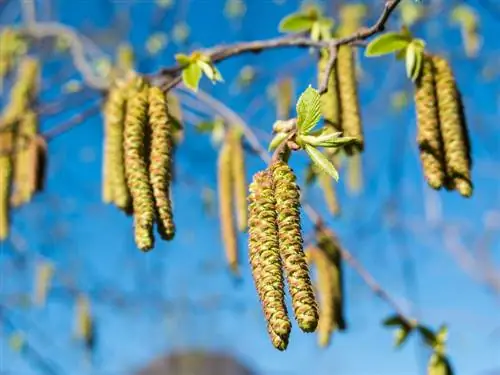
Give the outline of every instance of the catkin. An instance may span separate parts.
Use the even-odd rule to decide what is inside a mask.
[[[303,243],[300,219],[300,195],[295,176],[291,168],[284,162],[278,161],[270,167],[273,178],[276,201],[277,218],[279,234],[279,244],[280,252],[283,262],[296,319],[300,328],[305,332],[313,332],[316,328],[318,321],[318,312],[314,294],[309,276],[309,270],[303,250]]]
[[[140,250],[145,251],[152,249],[154,245],[153,226],[155,216],[154,199],[149,179],[148,166],[148,160],[147,148],[145,142],[148,130],[148,93],[147,88],[143,88],[128,101],[126,111],[124,141],[125,163],[125,168],[127,183],[131,194],[134,214],[135,236],[135,242]]]
[[[10,193],[12,181],[13,168],[12,167],[12,158],[10,154],[12,146],[12,132],[4,129],[0,129],[0,241],[4,240],[9,236],[10,220]]]
[[[219,214],[221,225],[221,233],[226,254],[226,258],[230,268],[235,272],[238,270],[238,255],[237,236],[233,213],[233,184],[231,159],[232,157],[232,145],[228,134],[227,134],[219,152],[217,169],[218,177]]]
[[[127,103],[126,92],[122,84],[111,88],[105,107],[105,145],[104,156],[104,183],[108,185],[104,187],[104,200],[112,201],[118,207],[123,210],[127,210],[131,204],[131,197],[127,182],[124,161],[124,143],[125,123]]]
[[[247,228],[247,205],[246,196],[247,188],[245,163],[241,132],[235,128],[231,128],[231,164],[234,189],[235,205],[238,228],[241,232],[245,232]]]
[[[473,192],[473,186],[471,180],[471,167],[470,144],[464,112],[460,96],[452,70],[447,60],[439,56],[433,56],[433,60],[435,68],[436,89],[440,123],[444,145],[447,176],[449,180],[449,185],[457,190],[463,197],[470,197]]]
[[[444,152],[443,143],[439,121],[438,106],[435,89],[434,68],[431,59],[425,57],[423,61],[422,72],[416,84],[415,91],[415,100],[417,123],[417,141],[422,165],[425,178],[430,187],[436,189],[440,189],[443,185],[446,177],[446,173],[444,161]]]
[[[166,240],[172,240],[175,234],[175,227],[173,217],[172,206],[170,198],[170,191],[173,143],[172,138],[172,125],[168,115],[166,99],[160,88],[152,86],[149,90],[149,118],[151,130],[151,147],[149,173],[156,205],[158,230],[162,238]]]
[[[318,177],[318,181],[323,193],[326,204],[329,211],[332,215],[336,216],[340,215],[340,208],[337,196],[336,188],[332,183],[331,177],[325,173],[321,173]]]
[[[330,126],[336,131],[340,132],[342,130],[340,114],[340,106],[339,91],[337,73],[337,61],[335,61],[334,67],[328,78],[327,92],[321,95],[320,100],[321,98],[322,113],[326,126]],[[324,79],[324,75],[329,59],[329,51],[325,49],[320,51],[320,56],[318,64],[318,85],[321,85]]]
[[[363,151],[364,147],[363,133],[357,88],[355,60],[354,59],[353,47],[349,46],[342,46],[338,49],[337,62],[337,67],[339,87],[340,107],[340,116],[342,124],[343,135],[347,137],[355,137],[358,141],[355,145],[345,148],[346,152],[351,155]]]
[[[273,345],[280,350],[285,350],[288,345],[289,336],[291,329],[291,323],[288,316],[284,298],[285,293],[278,233],[276,203],[276,199],[274,194],[272,176],[268,171],[262,171],[255,174],[249,188],[248,208],[249,212],[249,257],[254,281],[262,306],[267,323],[268,332]]]

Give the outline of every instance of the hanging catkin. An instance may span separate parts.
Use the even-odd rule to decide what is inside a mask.
[[[172,139],[172,125],[168,115],[166,99],[160,88],[152,86],[149,90],[149,118],[151,130],[151,147],[149,171],[157,212],[157,223],[159,232],[162,238],[166,240],[172,240],[175,234],[175,227],[173,219],[172,205],[170,198],[170,190],[172,163],[173,142]]]
[[[288,316],[284,298],[284,283],[280,253],[277,221],[276,200],[274,194],[272,176],[268,171],[262,171],[255,174],[249,188],[248,208],[249,212],[249,257],[254,281],[262,306],[267,323],[268,332],[273,345],[280,350],[285,350],[288,345],[288,341],[291,328],[291,323]]]
[[[309,271],[304,253],[300,219],[300,195],[295,176],[290,167],[282,161],[278,161],[270,167],[273,178],[276,201],[277,218],[279,234],[279,244],[280,252],[283,262],[296,319],[300,328],[306,332],[313,332],[316,328],[318,321],[318,310],[309,275]]]
[[[460,96],[452,70],[447,60],[439,56],[434,56],[433,60],[435,68],[436,86],[437,98],[441,128],[444,145],[447,176],[449,180],[448,184],[450,188],[455,188],[463,197],[470,197],[473,192],[473,186],[471,180],[471,167],[470,144],[464,112],[462,105]]]
[[[129,209],[131,203],[131,197],[126,178],[124,159],[124,143],[125,123],[127,100],[126,96],[127,94],[124,83],[120,82],[110,90],[108,99],[105,105],[105,110],[104,114],[105,120],[104,181],[104,183],[108,185],[104,187],[105,199],[109,199],[118,207],[123,210]]]
[[[420,157],[423,168],[424,175],[430,187],[435,189],[439,189],[443,186],[446,175],[444,160],[444,152],[443,143],[439,121],[438,106],[435,89],[434,69],[431,58],[424,57],[421,75],[415,86],[415,101],[417,121],[417,141],[419,148]]]
[[[342,131],[340,115],[340,105],[338,88],[337,69],[337,62],[336,60],[332,71],[329,76],[327,87],[327,92],[321,95],[322,114],[326,125],[331,127],[338,132]],[[330,55],[328,49],[320,50],[320,55],[318,65],[318,85],[321,85],[324,79],[325,70],[328,64]]]
[[[242,135],[239,129],[234,127],[230,129],[231,145],[231,162],[232,174],[234,186],[235,207],[238,226],[238,228],[241,232],[245,232],[247,228],[247,204],[246,195],[247,191],[246,174],[244,152],[242,142]]]
[[[10,220],[10,195],[12,180],[12,171],[13,173],[11,151],[12,153],[12,131],[0,128],[0,241],[4,240],[9,236]]]
[[[356,69],[353,50],[351,46],[343,45],[338,49],[337,62],[337,66],[339,86],[340,105],[341,111],[340,116],[342,124],[343,135],[347,137],[355,137],[358,141],[354,146],[346,147],[346,151],[349,155],[363,151],[364,146],[363,133],[357,87],[356,74]]]
[[[154,245],[153,226],[155,214],[153,193],[149,179],[148,166],[148,159],[147,148],[145,142],[148,130],[148,94],[147,85],[144,85],[127,103],[125,122],[124,144],[125,158],[125,167],[127,183],[132,197],[133,210],[134,214],[135,238],[135,242],[140,250],[145,251],[152,249]]]
[[[233,193],[232,160],[232,143],[230,138],[231,134],[227,132],[224,141],[219,152],[217,168],[218,179],[219,214],[221,226],[221,233],[226,255],[227,262],[232,271],[237,272],[238,268],[238,255],[237,236],[233,212],[233,202],[234,198]]]
[[[326,204],[329,211],[332,215],[336,216],[340,215],[340,208],[338,200],[335,186],[333,185],[331,177],[325,173],[320,173],[318,177],[318,181],[323,193]]]

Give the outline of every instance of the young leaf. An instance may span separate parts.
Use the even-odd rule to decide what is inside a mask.
[[[183,81],[184,85],[193,91],[197,93],[199,85],[200,78],[201,80],[202,72],[200,67],[198,64],[192,63],[187,66],[183,69],[182,76]]]
[[[222,77],[219,71],[212,63],[204,61],[200,59],[197,63],[205,75],[214,83],[218,81],[221,82],[223,81]]]
[[[215,121],[203,121],[195,125],[195,130],[200,133],[207,133],[212,131],[215,125]]]
[[[175,60],[181,65],[189,65],[191,62],[191,57],[185,54],[179,53],[175,55]]]
[[[395,347],[398,348],[402,346],[406,341],[406,340],[409,336],[409,335],[412,331],[412,329],[404,325],[395,331]]]
[[[289,33],[298,33],[307,31],[311,29],[313,25],[314,20],[302,13],[293,13],[283,18],[280,22],[278,28],[280,32]]]
[[[287,138],[288,134],[284,132],[280,132],[276,134],[271,141],[268,149],[269,151],[273,151]]]
[[[411,78],[414,83],[420,76],[421,70],[422,70],[423,54],[423,49],[417,46],[416,45],[415,56],[416,59],[415,62],[414,70],[413,70]]]
[[[320,40],[321,32],[321,25],[317,21],[313,23],[311,30],[311,39],[314,41],[318,41]]]
[[[298,136],[298,142],[302,141],[303,143],[308,144],[315,147],[328,147],[326,148],[343,146],[359,142],[359,140],[355,137],[339,137],[339,133],[334,133],[330,134],[326,134],[318,136]]]
[[[412,43],[408,45],[406,52],[405,64],[406,66],[406,73],[408,78],[412,79],[413,73],[415,68],[417,57],[417,50],[415,44]]]
[[[433,349],[436,344],[436,336],[434,332],[428,328],[424,326],[418,326],[417,328],[420,334],[426,343]]]
[[[382,323],[383,325],[388,327],[397,326],[401,326],[405,325],[405,321],[404,318],[397,314],[395,315],[393,315],[385,319]]]
[[[311,146],[306,144],[305,146],[305,150],[308,154],[313,162],[317,165],[319,169],[331,176],[334,180],[338,181],[339,177],[338,173],[334,166],[326,157],[326,156],[317,149]]]
[[[365,56],[370,57],[379,56],[396,52],[407,47],[411,40],[411,39],[404,35],[398,32],[388,32],[381,35],[371,41],[366,48],[365,52]]]
[[[296,108],[297,114],[297,128],[301,134],[306,134],[310,132],[315,126],[319,121],[321,117],[320,98],[318,91],[313,88],[310,84],[307,89],[303,92],[299,98]]]

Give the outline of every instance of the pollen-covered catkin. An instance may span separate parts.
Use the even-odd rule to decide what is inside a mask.
[[[124,144],[125,122],[127,102],[126,93],[122,84],[119,84],[110,90],[108,99],[105,105],[105,148],[104,173],[108,175],[104,179],[110,186],[104,190],[109,190],[109,196],[116,206],[123,210],[127,210],[131,204],[131,197],[126,178],[124,159]]]
[[[424,57],[421,75],[415,86],[415,102],[417,122],[417,141],[422,165],[425,178],[430,187],[436,189],[440,189],[443,185],[446,177],[446,173],[444,161],[444,151],[440,125],[439,121],[438,106],[435,89],[434,69],[433,64],[431,59]]]
[[[134,214],[135,240],[139,249],[146,251],[152,249],[154,245],[153,226],[155,215],[153,194],[149,180],[148,165],[148,156],[146,152],[145,140],[148,129],[148,93],[147,88],[143,88],[127,102],[124,139],[125,167],[127,183],[131,194]]]
[[[300,328],[305,332],[312,332],[316,329],[318,321],[318,309],[309,275],[309,271],[303,249],[303,243],[300,218],[300,194],[293,171],[286,163],[279,161],[270,166],[273,179],[276,202],[277,218],[279,234],[279,244],[280,252],[283,262],[296,319]]]
[[[347,137],[353,137],[357,138],[358,142],[352,146],[345,149],[348,154],[354,154],[363,151],[364,147],[364,140],[358,95],[356,75],[356,68],[352,46],[342,46],[338,49],[337,62],[337,67],[339,86],[340,107],[341,109],[340,116],[342,123],[343,135]]]
[[[10,193],[12,181],[13,168],[12,167],[12,158],[10,154],[12,143],[12,132],[4,129],[0,129],[0,241],[4,240],[9,236],[10,220]]]
[[[231,164],[232,172],[236,214],[238,228],[241,232],[245,232],[247,228],[247,205],[246,194],[247,190],[246,175],[244,152],[242,142],[242,136],[239,129],[233,128],[231,130],[231,147],[232,151],[231,160]]]
[[[255,174],[249,188],[248,208],[249,212],[249,257],[254,281],[262,306],[267,323],[268,332],[273,345],[280,350],[287,349],[291,325],[285,303],[285,297],[284,284],[279,246],[276,205],[276,200],[274,194],[272,176],[268,171],[262,171]]]
[[[471,180],[471,167],[470,144],[464,112],[462,105],[460,96],[452,70],[447,60],[439,56],[433,56],[433,61],[435,68],[436,89],[440,123],[444,145],[447,176],[450,180],[450,184],[464,197],[470,197],[473,192],[473,186]]]
[[[330,126],[336,131],[342,131],[340,115],[340,105],[337,72],[337,61],[336,61],[333,69],[328,78],[327,92],[321,95],[320,100],[321,98],[322,113],[326,126]],[[318,85],[321,85],[324,79],[325,70],[328,64],[330,55],[328,49],[321,50],[318,65]]]
[[[219,152],[217,168],[218,182],[219,214],[221,226],[221,233],[226,255],[227,262],[232,271],[237,272],[238,268],[238,255],[237,236],[233,213],[233,184],[231,159],[232,157],[232,145],[229,132],[227,133],[223,143]]]
[[[170,198],[170,190],[173,146],[172,137],[172,125],[168,116],[166,98],[164,93],[157,87],[151,87],[149,90],[149,118],[151,130],[151,146],[149,171],[157,212],[157,223],[159,232],[162,238],[166,240],[172,240],[175,234],[172,206]]]

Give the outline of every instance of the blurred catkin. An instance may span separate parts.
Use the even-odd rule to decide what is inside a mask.
[[[358,95],[356,75],[356,67],[354,58],[353,47],[349,46],[342,46],[338,49],[337,62],[338,79],[339,85],[340,109],[340,116],[342,124],[343,135],[347,137],[355,137],[358,141],[356,144],[345,149],[349,155],[363,151],[364,147],[363,133]]]
[[[153,193],[149,179],[148,166],[148,159],[147,148],[145,142],[148,130],[148,91],[146,86],[139,91],[132,97],[127,102],[124,139],[125,167],[127,183],[131,193],[134,213],[135,239],[138,248],[146,252],[154,247],[153,226],[155,214]]]
[[[422,165],[425,178],[430,186],[435,189],[439,189],[443,186],[446,176],[443,142],[439,120],[438,106],[436,94],[433,63],[430,58],[424,57],[421,75],[415,86],[415,102],[417,121],[417,141]]]
[[[283,351],[287,348],[291,326],[284,299],[285,295],[282,268],[279,245],[276,205],[271,174],[266,170],[255,174],[249,188],[248,208],[249,212],[249,256],[253,277],[267,323],[268,332],[273,345],[278,349]]]
[[[45,262],[41,262],[37,264],[36,271],[34,290],[34,303],[39,306],[44,306],[48,292],[50,288],[51,282],[54,272],[54,267],[51,263]]]
[[[331,177],[325,173],[320,173],[318,177],[318,181],[323,193],[326,204],[329,211],[332,215],[337,216],[340,214],[340,208],[338,200],[335,186],[333,185]]]
[[[149,171],[157,212],[157,223],[160,235],[164,239],[169,240],[173,239],[175,232],[172,207],[170,196],[170,190],[172,163],[173,142],[172,139],[172,126],[168,115],[166,97],[159,87],[151,87],[149,90],[149,119],[152,133],[151,138],[151,147]]]
[[[247,199],[246,195],[247,191],[246,172],[243,146],[242,143],[242,136],[239,129],[233,127],[231,130],[231,164],[234,187],[234,191],[236,215],[238,225],[238,229],[242,232],[245,232],[247,228]]]
[[[321,95],[322,114],[326,125],[331,127],[336,131],[342,131],[340,115],[340,106],[339,91],[337,73],[337,61],[336,61],[333,69],[328,78],[327,92]],[[320,55],[318,65],[318,85],[321,85],[323,81],[326,67],[327,67],[330,55],[328,49],[320,50]]]
[[[293,171],[285,162],[278,161],[270,167],[273,179],[276,202],[277,218],[279,234],[279,244],[280,252],[283,262],[296,319],[300,328],[306,332],[313,332],[316,328],[318,321],[318,313],[317,306],[309,275],[309,271],[303,249],[303,243],[300,218],[300,194]]]
[[[232,162],[232,143],[230,139],[230,134],[226,133],[224,141],[219,152],[217,169],[218,177],[219,214],[221,225],[221,233],[226,255],[227,262],[233,272],[237,272],[238,268],[238,253],[237,236],[233,213],[233,202],[234,198],[233,193]]]
[[[10,194],[12,181],[13,169],[12,157],[11,155],[13,138],[12,131],[0,128],[0,241],[4,240],[9,236],[10,222]]]
[[[470,197],[473,192],[473,186],[471,180],[471,167],[470,144],[464,112],[460,96],[452,70],[447,60],[439,56],[433,56],[433,60],[435,68],[436,86],[437,98],[441,128],[444,145],[447,176],[449,180],[448,185],[456,190],[464,197]]]

